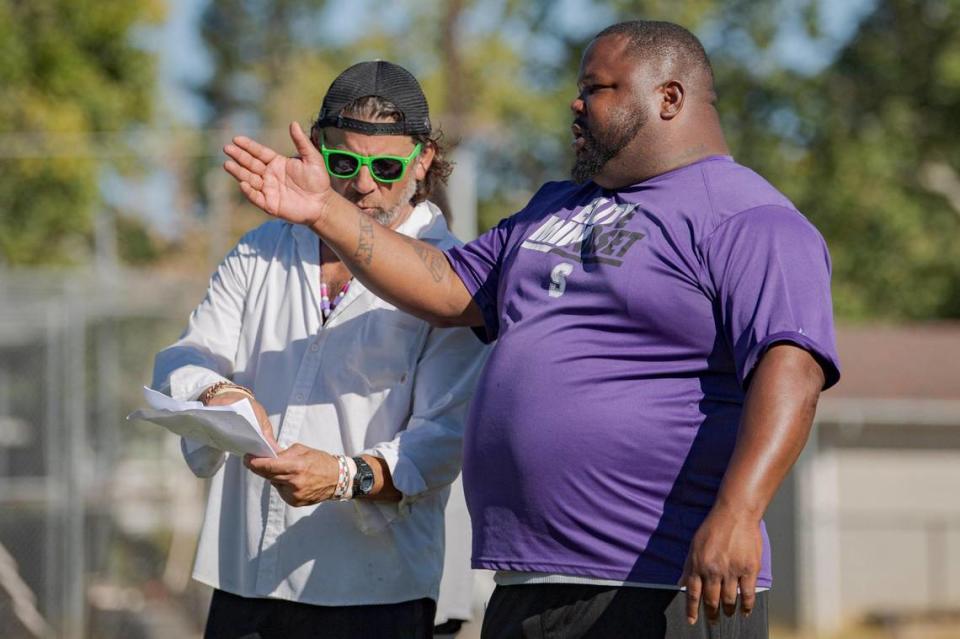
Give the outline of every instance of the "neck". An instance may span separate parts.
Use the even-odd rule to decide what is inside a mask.
[[[409,218],[414,208],[413,204],[406,204],[403,208],[398,211],[391,221],[386,227],[391,230],[395,230]]]
[[[711,107],[710,112],[700,115],[700,126],[686,128],[672,134],[669,130],[652,137],[639,137],[608,162],[603,171],[594,178],[594,182],[603,188],[614,189],[625,187],[694,163],[708,157],[730,154],[715,111]]]

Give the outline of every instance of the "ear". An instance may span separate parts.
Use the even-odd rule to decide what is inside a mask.
[[[418,182],[424,180],[436,154],[436,148],[433,142],[430,141],[423,143],[421,151],[413,161],[415,170],[415,175]]]
[[[685,95],[685,89],[679,81],[671,80],[664,84],[659,88],[660,98],[660,117],[664,120],[671,120],[677,116],[681,111],[683,107]]]

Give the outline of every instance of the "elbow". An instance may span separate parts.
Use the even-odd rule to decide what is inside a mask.
[[[415,314],[435,328],[453,328],[466,326],[470,326],[471,324],[467,315],[462,309],[450,308],[441,308],[427,311],[421,310]]]
[[[436,315],[429,316],[431,317],[426,318],[429,324],[436,328],[453,328],[462,326],[457,317],[452,317]]]
[[[428,321],[437,328],[474,327],[482,327],[484,323],[484,318],[477,303],[469,297],[465,300],[460,299],[455,302],[451,302],[444,307],[439,314],[432,314]]]

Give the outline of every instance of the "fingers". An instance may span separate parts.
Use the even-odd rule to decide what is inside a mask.
[[[289,134],[301,158],[306,161],[316,160],[320,155],[316,148],[302,129],[298,122],[292,122],[289,126]]]
[[[256,157],[235,144],[228,144],[223,147],[224,153],[239,166],[257,175],[263,175],[267,169],[266,163],[260,160]]]
[[[721,603],[724,614],[728,617],[732,616],[736,612],[738,592],[738,580],[735,578],[725,578],[722,583],[720,598]]]
[[[227,144],[223,150],[231,159],[224,163],[223,168],[238,181],[241,191],[250,202],[263,210],[267,211],[267,200],[262,191],[264,184],[263,176],[266,170],[266,166],[263,161],[247,150],[254,146],[262,150],[264,149],[275,157],[276,153],[245,137],[238,137],[234,139],[235,144]]]
[[[263,458],[248,454],[243,457],[243,463],[250,471],[259,476],[269,480],[273,477],[258,460],[263,459]]]
[[[687,620],[690,625],[696,624],[699,614],[700,601],[702,593],[702,582],[698,574],[690,574],[689,563],[688,559],[688,564],[681,579],[680,584],[686,586],[686,602]]]
[[[273,150],[245,136],[238,136],[233,139],[233,145],[244,151],[254,158],[260,161],[264,164],[269,164],[278,154]],[[236,160],[237,158],[231,155]]]
[[[756,599],[756,586],[757,574],[753,573],[740,578],[740,603],[742,614],[746,617],[752,613]]]
[[[245,182],[255,187],[258,191],[262,189],[264,182],[262,177],[244,168],[232,160],[223,163],[223,168],[233,177],[239,182]]]
[[[240,182],[239,187],[246,198],[253,204],[259,208],[269,213],[267,210],[267,203],[265,195],[260,191],[252,187],[250,183],[246,182]]]
[[[722,582],[721,578],[717,576],[709,576],[703,581],[702,595],[703,603],[707,620],[712,623],[716,622],[719,619]]]
[[[315,450],[300,443],[295,443],[283,451],[283,457],[296,457],[308,454]]]
[[[244,457],[244,465],[253,472],[258,475],[272,481],[289,481],[295,474],[296,469],[287,461],[281,458],[259,457],[255,457],[248,455]]]

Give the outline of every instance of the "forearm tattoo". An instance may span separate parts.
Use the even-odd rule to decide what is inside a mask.
[[[360,220],[359,224],[358,245],[353,257],[364,265],[368,266],[372,263],[373,253],[374,221],[363,216]]]
[[[423,262],[435,283],[440,283],[443,279],[447,271],[448,264],[441,252],[432,249],[422,242],[413,242],[412,245],[419,258]]]

